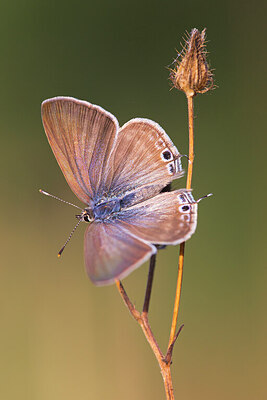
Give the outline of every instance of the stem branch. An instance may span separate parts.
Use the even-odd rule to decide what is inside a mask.
[[[156,358],[158,362],[163,379],[166,397],[166,400],[174,400],[173,386],[171,376],[170,365],[171,363],[166,361],[167,359],[162,352],[154,336],[149,323],[148,318],[148,313],[151,294],[156,259],[156,255],[153,255],[150,260],[150,264],[147,284],[143,308],[142,314],[137,310],[130,300],[121,282],[116,280],[116,285],[121,296],[126,306],[133,317],[137,321],[141,328]]]
[[[146,290],[144,303],[143,308],[143,314],[147,314],[149,309],[150,300],[152,288],[152,286],[154,274],[156,259],[156,254],[153,254],[150,260],[149,273],[148,277]]]

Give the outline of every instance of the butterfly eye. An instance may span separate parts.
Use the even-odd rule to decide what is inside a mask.
[[[90,222],[89,216],[88,215],[84,215],[83,219],[84,219],[85,222]]]
[[[164,150],[161,154],[161,156],[164,161],[168,161],[172,159],[172,153],[168,150]]]

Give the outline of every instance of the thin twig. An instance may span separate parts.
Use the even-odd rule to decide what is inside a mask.
[[[158,344],[153,334],[147,318],[147,315],[141,314],[140,313],[135,307],[130,300],[121,282],[120,281],[116,281],[116,285],[119,291],[120,295],[121,295],[126,306],[131,314],[141,327],[154,353],[158,361],[162,361],[164,358],[164,356],[160,349]]]
[[[156,254],[153,254],[150,259],[150,262],[149,271],[147,283],[145,296],[143,308],[143,314],[148,314],[149,307],[151,294],[152,287],[154,274],[156,259]]]
[[[184,256],[185,242],[182,242],[180,246],[179,260],[178,263],[178,271],[177,282],[175,298],[174,305],[173,315],[169,340],[168,349],[172,344],[173,343],[176,331],[177,322],[179,310],[182,282],[183,272]]]
[[[171,364],[173,350],[177,339],[180,334],[180,333],[184,326],[184,324],[182,324],[179,329],[177,333],[175,335],[172,343],[169,345],[167,353],[164,360],[167,364]]]
[[[129,298],[122,284],[119,280],[116,280],[116,285],[121,296],[126,306],[131,314],[138,323],[142,315],[139,312],[132,303]]]
[[[179,309],[182,283],[183,273],[184,258],[185,246],[185,241],[180,246],[177,283],[173,314],[170,335],[168,347],[168,351],[174,340],[177,324]],[[193,171],[194,153],[194,119],[193,100],[193,96],[187,96],[188,106],[188,115],[189,137],[189,159],[188,164],[187,183],[186,188],[191,190],[192,175]]]

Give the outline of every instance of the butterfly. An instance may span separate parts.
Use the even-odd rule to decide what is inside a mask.
[[[183,189],[164,192],[164,188],[174,180],[182,176],[181,155],[164,130],[152,120],[141,118],[133,118],[120,128],[116,117],[99,106],[70,97],[56,97],[43,101],[41,109],[43,126],[52,150],[69,186],[78,198],[86,205],[77,219],[88,223],[84,238],[84,256],[87,273],[95,285],[107,285],[125,277],[151,257],[157,250],[156,245],[175,245],[185,241],[195,232],[197,221],[197,203],[189,190]]]

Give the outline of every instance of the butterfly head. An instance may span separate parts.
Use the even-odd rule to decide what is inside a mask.
[[[91,222],[95,219],[94,218],[93,212],[91,208],[86,208],[81,212],[83,213],[75,215],[78,220],[82,222]]]

